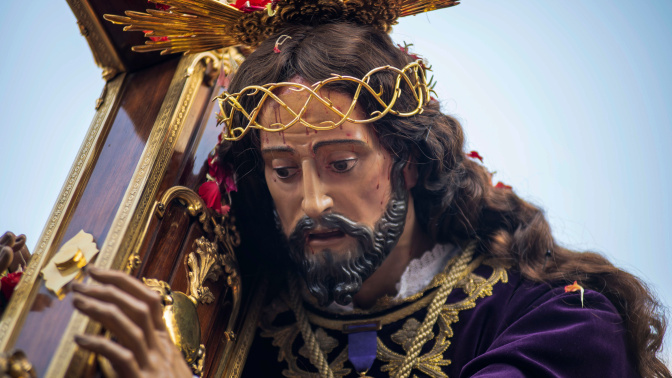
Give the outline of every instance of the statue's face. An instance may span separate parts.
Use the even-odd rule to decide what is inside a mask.
[[[261,132],[261,150],[265,165],[265,177],[276,208],[278,222],[290,245],[290,256],[306,280],[309,289],[323,305],[335,300],[342,304],[349,303],[352,295],[358,291],[362,282],[377,268],[390,251],[403,230],[406,212],[405,193],[402,200],[395,202],[395,214],[390,217],[383,216],[398,191],[391,183],[390,176],[393,159],[379,144],[369,125],[361,125],[348,122],[332,130],[316,132],[298,124],[281,133]],[[316,101],[312,101],[302,119],[316,125],[326,120],[338,121],[338,117]],[[293,118],[285,109],[268,104],[259,118],[262,124],[289,123]],[[307,94],[289,90],[278,95],[293,111],[298,113],[307,100]],[[338,93],[322,94],[343,112],[351,104],[351,97]],[[382,233],[378,230],[383,224],[387,230],[391,223],[401,230]],[[351,119],[361,119],[365,115],[357,108]],[[376,235],[396,238],[392,241],[377,240]]]

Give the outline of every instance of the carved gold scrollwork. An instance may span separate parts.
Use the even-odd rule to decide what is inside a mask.
[[[231,75],[236,72],[241,63],[246,59],[240,52],[237,47],[224,48],[221,61],[222,67],[223,72],[227,75]]]
[[[189,284],[188,294],[177,291],[172,291],[167,283],[154,279],[144,279],[146,284],[161,294],[164,304],[164,318],[172,340],[182,352],[195,374],[201,374],[205,357],[205,350],[201,341],[200,324],[196,310],[198,304],[211,304],[216,298],[205,284],[206,280],[217,281],[225,274],[227,284],[230,288],[233,299],[231,314],[223,337],[228,341],[235,340],[234,327],[241,304],[241,283],[238,264],[233,249],[240,244],[240,237],[234,225],[235,219],[229,214],[223,215],[207,209],[204,202],[197,193],[186,187],[176,186],[167,190],[155,204],[152,213],[161,219],[165,214],[168,205],[175,200],[186,206],[188,213],[199,220],[205,233],[213,239],[203,236],[193,241],[193,250],[186,256],[185,261]],[[129,268],[140,264],[137,246],[129,261]],[[150,222],[148,221],[139,240],[144,240]]]
[[[209,279],[214,282],[218,280],[222,274],[221,258],[217,253],[217,244],[209,241],[204,236],[194,241],[195,252],[191,252],[187,257],[186,262],[189,280],[190,296],[196,303],[210,304],[215,300],[214,296],[208,287],[204,286],[205,281]]]
[[[164,193],[159,201],[155,204],[156,208],[156,213],[159,218],[162,218],[169,203],[176,199],[186,206],[188,211],[191,216],[198,216],[201,223],[205,222],[207,218],[206,207],[202,198],[195,191],[183,186],[175,186],[170,188]]]
[[[12,353],[0,353],[0,376],[4,377],[19,378],[36,378],[37,376],[32,365],[28,360],[24,352],[19,350]]]
[[[218,76],[222,60],[221,57],[216,54],[216,51],[207,52],[201,53],[202,57],[206,66],[210,66],[209,69],[204,72],[204,82],[206,82],[208,86],[212,86],[215,82]],[[187,70],[187,76],[191,76],[196,70],[196,65],[200,64],[200,60],[195,60],[192,64]]]

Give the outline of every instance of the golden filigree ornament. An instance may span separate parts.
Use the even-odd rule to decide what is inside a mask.
[[[0,376],[4,378],[36,378],[37,376],[35,370],[30,362],[24,352],[20,350],[17,350],[13,352],[6,352],[0,353]]]
[[[168,283],[152,278],[143,278],[144,283],[152,289],[160,294],[163,302],[163,316],[170,338],[182,353],[194,373],[199,376],[202,372],[205,359],[205,346],[200,343],[201,337],[201,328],[197,310],[199,304],[210,304],[216,299],[209,288],[205,286],[206,281],[217,282],[224,272],[228,275],[227,280],[233,292],[234,301],[233,305],[234,309],[227,325],[227,329],[224,337],[229,341],[234,339],[233,328],[240,303],[240,291],[239,282],[235,282],[236,286],[232,285],[232,281],[237,281],[238,273],[237,263],[228,259],[218,253],[218,247],[216,241],[209,241],[203,236],[193,242],[194,251],[189,253],[185,260],[189,284],[189,294],[173,290]]]
[[[226,92],[217,97],[221,111],[224,115],[219,122],[225,124],[223,139],[231,141],[239,140],[251,129],[257,129],[270,132],[281,132],[295,125],[299,124],[317,131],[331,130],[347,122],[358,124],[364,124],[374,122],[386,115],[390,114],[401,117],[409,117],[423,112],[423,108],[430,100],[430,90],[426,78],[426,68],[422,60],[417,60],[400,69],[389,66],[378,67],[370,71],[361,79],[348,76],[335,75],[327,79],[309,86],[299,83],[289,82],[273,83],[262,85],[253,85],[246,87],[241,91],[233,94]],[[326,88],[335,83],[344,81],[356,83],[357,87],[349,106],[344,112],[334,106],[330,100],[320,95],[321,89]],[[265,126],[260,124],[257,120],[267,101],[274,101],[294,118],[286,124],[276,123]],[[339,121],[324,121],[316,125],[308,122],[302,118],[312,101],[317,101],[336,115]],[[351,117],[356,107],[359,98],[363,92],[368,92],[381,107],[381,110],[374,111],[365,119],[356,119]],[[387,102],[383,98],[385,94],[381,87],[378,91],[370,85],[372,77],[383,72],[391,72],[397,75],[391,97]],[[276,94],[286,89],[307,94],[307,98],[302,108],[296,111],[291,108]],[[396,110],[395,105],[404,90],[410,91],[415,101],[415,107],[409,111]],[[255,107],[249,112],[240,104],[240,100],[246,96],[254,96],[259,94],[263,95]],[[249,121],[246,125],[239,127],[232,127],[234,115],[239,112]]]
[[[42,270],[41,273],[45,280],[45,286],[51,291],[60,299],[64,298],[63,288],[71,281],[82,276],[82,269],[98,254],[98,249],[92,235],[81,230],[78,234],[65,243],[46,265]]]

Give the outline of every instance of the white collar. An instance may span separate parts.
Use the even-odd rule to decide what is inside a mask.
[[[443,271],[450,258],[456,255],[460,252],[460,248],[452,244],[437,244],[430,250],[423,253],[421,257],[411,260],[402,275],[399,282],[396,284],[397,294],[392,301],[398,301],[407,298],[420,292],[431,283],[432,279],[439,273]],[[344,306],[333,302],[326,308],[327,311],[335,313],[348,313],[353,311],[354,307],[352,303]]]

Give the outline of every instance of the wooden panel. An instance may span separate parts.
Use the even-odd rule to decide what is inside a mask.
[[[166,209],[165,215],[161,221],[157,222],[159,226],[155,232],[153,237],[154,241],[147,251],[143,258],[143,262],[140,269],[139,277],[155,278],[170,283],[170,277],[175,265],[179,263],[180,253],[184,241],[184,237],[190,226],[190,217],[185,207],[180,205],[173,201]]]
[[[172,60],[152,70],[140,71],[130,76],[121,96],[122,100],[91,175],[86,188],[77,202],[61,241],[57,247],[83,229],[93,234],[96,241],[105,240],[112,219],[115,215],[126,186],[119,184],[129,181],[137,164],[166,93],[177,64],[177,60]],[[74,310],[69,295],[64,301],[59,301],[42,287],[39,294],[52,299],[49,306],[29,312],[17,341],[15,347],[24,350],[35,368],[39,376],[43,376],[63,331],[67,324]]]
[[[196,191],[205,180],[208,155],[216,144],[220,129],[216,127],[216,103],[211,102],[212,95],[220,91],[201,82],[203,67],[193,71],[187,68],[201,63],[185,57],[179,67],[177,59],[167,61],[155,67],[128,74],[117,108],[112,112],[108,134],[103,136],[86,186],[72,202],[67,217],[60,227],[60,240],[55,241],[51,253],[82,229],[93,234],[101,251],[97,263],[104,263],[112,254],[102,252],[120,244],[119,251],[136,250],[133,244],[144,227],[143,223],[150,222],[139,253],[143,263],[134,275],[156,278],[169,282],[174,291],[190,292],[185,258],[195,249],[194,241],[204,237],[217,244],[217,237],[210,231],[206,232],[198,219],[189,213],[185,205],[176,200],[167,205],[164,216],[159,219],[156,214],[149,214],[153,202],[159,199],[171,187],[181,185]],[[74,311],[69,294],[61,302],[44,289],[42,280],[38,280],[39,290],[34,306],[27,315],[14,347],[25,351],[39,376],[50,374],[58,376],[68,371],[79,376],[83,371],[72,367],[83,367],[88,359],[86,354],[74,349],[71,338],[88,327],[88,319]],[[216,283],[206,283],[215,298],[213,303],[197,307],[203,342],[206,346],[205,376],[214,374],[225,347],[225,333],[231,312],[233,299],[224,274]],[[134,223],[127,222],[128,232],[119,230],[119,220],[134,216]],[[124,255],[115,255],[120,262],[105,266],[122,267],[126,261]],[[130,204],[129,198],[143,198],[139,204]],[[147,183],[136,184],[144,173]],[[96,370],[86,369],[88,377]],[[220,241],[220,253],[225,253]]]
[[[203,236],[214,241],[214,235],[205,235],[200,222],[194,217],[188,219],[186,208],[177,201],[173,201],[166,209],[165,216],[160,220],[155,216],[151,221],[147,237],[142,248],[145,252],[142,265],[138,270],[138,277],[156,278],[168,282],[173,290],[188,293],[188,284],[187,269],[185,263],[187,255],[195,250],[194,241]],[[188,122],[177,144],[167,173],[161,185],[160,195],[171,187],[177,185],[186,186],[195,191],[205,180],[208,155],[217,142],[217,136],[220,130],[216,126],[216,105],[210,101],[212,90],[199,92],[199,98],[204,108],[198,118],[194,117],[193,122]],[[226,277],[221,277],[219,281],[212,283],[206,283],[216,298],[215,302],[207,305],[200,304],[197,308],[201,328],[202,342],[206,347],[206,360],[204,366],[204,376],[209,376],[209,372],[213,373],[217,366],[218,358],[223,350],[222,340],[230,316],[232,297],[226,285]],[[192,111],[192,115],[198,112]],[[190,128],[191,134],[187,133]]]

